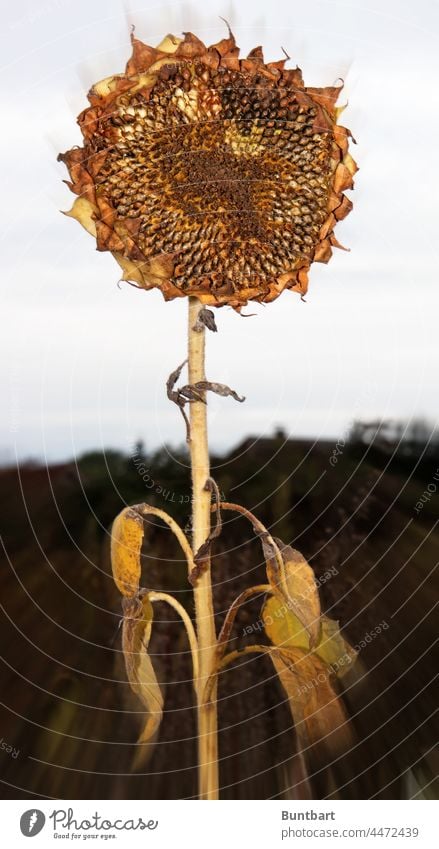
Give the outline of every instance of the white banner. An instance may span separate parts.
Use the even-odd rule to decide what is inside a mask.
[[[27,800],[1,802],[2,844],[6,849],[29,846],[39,849],[66,845],[113,846],[122,849],[141,846],[156,849],[171,849],[181,845],[195,849],[271,849],[275,847],[338,847],[355,845],[367,847],[412,847],[430,849],[438,845],[437,834],[438,809],[434,801],[337,801],[333,802],[235,801],[208,802],[186,801],[119,801],[115,800],[69,801],[36,801],[35,807]]]

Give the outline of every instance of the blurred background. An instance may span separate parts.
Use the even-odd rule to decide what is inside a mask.
[[[321,589],[323,607],[360,651],[359,670],[343,694],[357,734],[357,746],[338,763],[318,762],[309,782],[303,782],[285,700],[262,657],[225,672],[220,690],[222,798],[401,798],[434,796],[438,762],[434,664],[439,466],[437,364],[436,204],[438,184],[432,141],[438,134],[437,56],[438,8],[433,2],[355,2],[261,3],[153,3],[47,0],[36,5],[22,0],[2,10],[2,66],[1,203],[2,273],[0,472],[2,675],[0,766],[4,797],[107,798],[185,798],[196,795],[196,741],[188,656],[183,630],[168,609],[159,607],[152,648],[160,681],[165,682],[166,711],[160,737],[142,774],[132,772],[133,748],[143,717],[127,683],[120,648],[120,599],[112,584],[108,545],[111,521],[125,504],[148,500],[188,524],[189,475],[182,420],[164,393],[166,378],[185,357],[186,305],[118,283],[118,270],[112,256],[96,252],[88,234],[59,212],[73,203],[57,153],[81,141],[76,121],[92,82],[125,68],[132,23],[139,38],[155,45],[165,33],[192,30],[208,44],[224,36],[226,16],[244,53],[263,43],[266,61],[280,58],[282,46],[301,68],[307,85],[330,85],[343,78],[344,121],[358,142],[353,154],[359,163],[352,214],[337,227],[337,236],[352,252],[337,252],[328,266],[313,266],[306,303],[290,292],[268,307],[252,305],[245,320],[226,307],[215,313],[219,332],[208,337],[207,377],[229,384],[248,399],[242,406],[223,398],[208,398],[213,473],[226,497],[254,510],[275,534],[305,553],[318,577],[334,570]],[[218,622],[239,590],[264,578],[261,554],[248,526],[229,517],[213,562]],[[144,585],[172,590],[192,613],[184,566],[165,528],[149,523],[144,546]],[[236,647],[252,640],[243,630],[260,617],[256,603],[247,605],[235,628]]]

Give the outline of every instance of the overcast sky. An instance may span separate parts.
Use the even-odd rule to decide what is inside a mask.
[[[129,53],[129,26],[135,22],[137,36],[154,45],[169,31],[191,30],[209,44],[225,35],[220,15],[229,19],[242,52],[263,43],[267,60],[280,58],[282,45],[301,68],[307,85],[330,85],[343,76],[348,107],[342,117],[358,141],[354,154],[360,166],[353,194],[354,212],[337,227],[337,236],[352,252],[337,251],[328,266],[317,264],[311,271],[307,303],[287,291],[274,304],[249,309],[257,315],[244,320],[227,307],[215,312],[220,332],[208,338],[208,378],[227,383],[248,398],[243,406],[230,399],[210,399],[211,445],[217,449],[230,447],[246,434],[270,434],[278,424],[294,435],[343,437],[354,417],[437,417],[439,310],[438,265],[439,9],[433,0],[348,0],[341,2],[241,0],[237,2],[121,2],[117,0],[20,0],[2,4],[2,102],[1,167],[2,306],[0,375],[3,406],[0,439],[0,462],[14,462],[15,456],[61,460],[93,447],[129,447],[141,436],[149,448],[183,442],[182,422],[176,408],[165,399],[166,376],[185,358],[186,300],[165,304],[159,292],[140,292],[125,284],[118,288],[118,267],[110,254],[96,253],[92,237],[58,211],[70,208],[73,197],[62,181],[67,174],[55,155],[81,142],[75,116],[86,106],[86,92],[96,80],[123,69]]]

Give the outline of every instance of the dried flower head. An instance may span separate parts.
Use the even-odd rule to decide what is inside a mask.
[[[307,291],[308,273],[312,261],[327,262],[337,242],[333,234],[334,224],[347,215],[353,204],[342,192],[352,187],[356,166],[348,151],[349,130],[336,124],[340,110],[335,106],[341,87],[305,88],[300,69],[285,70],[286,59],[265,64],[261,47],[254,48],[246,59],[241,59],[231,31],[228,37],[208,48],[190,32],[181,39],[169,34],[155,49],[132,37],[133,52],[125,72],[95,84],[88,96],[91,105],[77,118],[85,141],[83,148],[74,148],[58,157],[69,167],[71,189],[79,196],[70,212],[96,237],[98,250],[111,250],[123,270],[123,279],[146,289],[158,286],[166,299],[194,295],[207,305],[229,304],[239,310],[249,300],[272,301],[286,288],[303,294]]]

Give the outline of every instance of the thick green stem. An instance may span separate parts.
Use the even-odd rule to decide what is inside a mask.
[[[202,574],[197,579],[194,591],[198,646],[199,672],[196,687],[198,706],[199,793],[200,799],[218,799],[218,747],[216,681],[211,693],[210,701],[205,700],[205,686],[214,670],[216,654],[216,634],[212,593],[210,557]],[[197,401],[190,404],[190,449],[192,480],[192,521],[193,551],[197,552],[209,535],[211,523],[211,491],[206,489],[206,483],[210,475],[207,430],[207,410],[205,402]],[[188,352],[189,384],[205,381],[205,329],[193,330],[202,306],[196,298],[190,297],[189,303]]]

